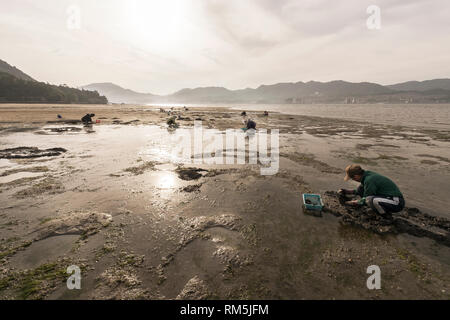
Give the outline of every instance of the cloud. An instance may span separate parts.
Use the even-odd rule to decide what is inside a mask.
[[[200,0],[133,0],[134,7],[127,0],[19,0],[0,2],[0,38],[9,45],[2,47],[2,58],[38,79],[55,83],[65,83],[76,86],[94,82],[115,82],[127,88],[159,94],[174,92],[184,87],[207,86],[225,86],[235,89],[279,82],[316,80],[323,81],[338,79],[387,83],[416,79],[447,77],[450,72],[450,3],[445,0],[412,0],[407,2],[400,0],[349,0],[343,1],[321,0]],[[368,30],[366,26],[366,8],[373,3],[381,7],[382,26],[380,30]],[[79,5],[82,15],[82,27],[79,31],[66,29],[67,7],[72,4]]]

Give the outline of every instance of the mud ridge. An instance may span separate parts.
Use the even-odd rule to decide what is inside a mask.
[[[355,225],[380,234],[385,234],[390,233],[397,234],[406,233],[414,236],[430,238],[442,244],[450,247],[450,220],[433,216],[422,212],[416,208],[406,208],[400,213],[393,214],[392,219],[386,218],[374,213],[371,209],[363,207],[357,208],[346,206],[343,204],[345,200],[336,192],[332,191],[327,191],[323,197],[326,204],[324,211],[333,215],[341,219],[341,223]]]
[[[96,233],[101,229],[109,225],[112,221],[111,215],[103,213],[69,213],[55,219],[53,219],[45,223],[43,227],[37,230],[38,235],[35,239],[35,241],[43,240],[49,237],[67,235],[79,235],[85,238]]]
[[[0,159],[24,159],[44,157],[49,157],[58,156],[68,151],[66,149],[62,148],[40,149],[36,147],[18,147],[16,148],[12,148],[0,150]]]

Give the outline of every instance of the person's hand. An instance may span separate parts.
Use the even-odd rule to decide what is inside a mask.
[[[338,194],[346,195],[354,193],[351,191],[353,190],[342,189],[341,188],[338,192]]]
[[[354,206],[358,206],[359,205],[359,201],[357,200],[353,200],[352,201],[348,201],[347,200],[346,205]]]

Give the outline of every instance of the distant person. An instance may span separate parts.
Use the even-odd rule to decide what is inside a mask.
[[[241,114],[241,116],[245,117],[246,116],[247,116],[246,110],[245,112],[244,110]]]
[[[264,111],[264,114],[263,115],[267,117],[268,115],[269,117],[269,115],[268,111]]]
[[[372,210],[386,218],[392,218],[391,213],[399,212],[405,208],[405,201],[402,194],[397,186],[393,181],[386,177],[374,172],[363,170],[360,165],[352,164],[345,169],[346,173],[344,181],[353,180],[361,183],[359,187],[355,190],[347,190],[343,189],[339,190],[339,194],[350,195],[358,195],[362,199],[358,200],[347,201],[346,204],[355,206],[362,205],[368,205]]]
[[[245,122],[244,123],[246,127],[246,131],[251,129],[256,130],[256,122],[251,119],[247,119],[243,121]]]
[[[168,127],[172,129],[180,127],[179,126],[176,122],[176,117],[174,116],[170,118],[169,118],[166,123],[167,123]]]
[[[87,125],[88,124],[92,124],[93,122],[92,118],[95,117],[95,114],[86,114],[81,120],[83,124]]]

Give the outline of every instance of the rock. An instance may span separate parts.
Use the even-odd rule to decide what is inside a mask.
[[[197,276],[195,276],[195,277],[189,280],[186,284],[182,291],[180,292],[176,298],[176,300],[206,300],[211,294],[208,289],[208,288],[204,282]]]
[[[181,189],[183,190],[181,191],[189,193],[195,192],[199,192],[202,185],[203,184],[198,184],[196,185],[190,185]]]
[[[112,221],[112,216],[104,213],[70,213],[58,218],[46,222],[42,228],[38,230],[38,235],[36,240],[42,240],[53,236],[70,235],[81,235],[85,237],[97,233],[100,229],[109,225]]]
[[[202,174],[199,172],[208,172],[208,171],[203,169],[197,168],[179,168],[175,171],[178,173],[179,178],[186,181],[197,180],[202,177]]]

